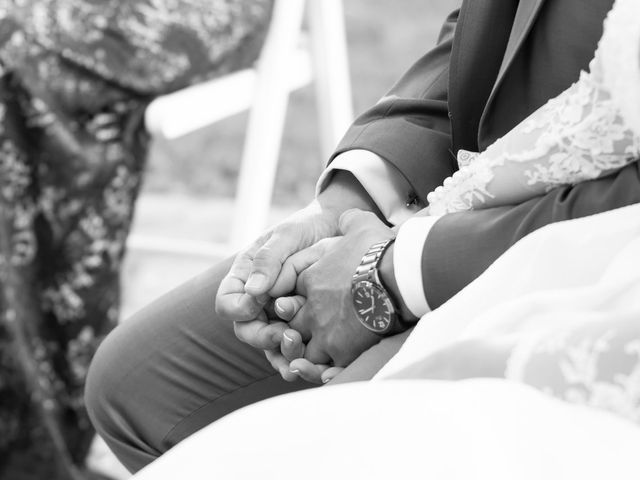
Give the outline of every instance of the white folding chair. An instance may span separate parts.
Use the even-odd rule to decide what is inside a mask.
[[[258,236],[265,229],[270,208],[287,106],[290,92],[307,84],[313,79],[316,87],[316,102],[322,155],[326,160],[353,118],[342,0],[275,0],[271,24],[256,68],[238,72],[158,98],[148,106],[145,120],[148,129],[152,134],[174,139],[249,108],[250,112],[241,162],[232,228],[229,240],[224,245],[145,236],[134,234],[130,236],[129,246],[135,249],[196,255],[217,256],[236,250]],[[310,49],[304,49],[299,47],[305,5],[309,25]],[[215,105],[217,108],[202,108],[202,105]]]

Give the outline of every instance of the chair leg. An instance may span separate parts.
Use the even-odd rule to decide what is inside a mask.
[[[295,48],[301,29],[305,0],[275,0],[272,23],[258,65],[258,74],[254,102],[250,112],[238,184],[233,225],[230,242],[231,248],[240,248],[263,232],[267,222],[275,178],[289,94],[288,82],[286,77],[287,65]]]
[[[343,7],[342,0],[309,0],[308,5],[308,16],[311,35],[311,50],[314,72],[316,91],[316,102],[319,122],[321,146],[323,162],[327,161],[352,121],[353,117],[353,108],[349,72]]]

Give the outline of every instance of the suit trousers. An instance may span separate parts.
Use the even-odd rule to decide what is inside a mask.
[[[132,472],[139,470],[189,435],[227,414],[245,406],[264,399],[315,386],[301,380],[286,383],[268,363],[263,352],[241,342],[235,336],[232,323],[217,319],[214,308],[215,297],[220,282],[230,267],[232,259],[228,259],[160,298],[114,329],[97,351],[88,374],[85,398],[88,411],[97,430],[122,463]],[[370,379],[401,346],[408,333],[385,339],[362,355],[329,384]],[[292,428],[283,422],[282,428]]]

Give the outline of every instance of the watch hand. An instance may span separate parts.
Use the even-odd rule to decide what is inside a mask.
[[[359,313],[364,314],[371,311],[372,312],[374,308],[373,306],[365,310],[363,310]]]

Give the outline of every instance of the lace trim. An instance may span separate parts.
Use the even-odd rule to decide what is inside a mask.
[[[605,33],[590,67],[591,73],[582,72],[579,81],[557,97],[551,100],[481,154],[461,150],[458,155],[460,170],[427,196],[430,214],[435,215],[520,202],[545,193],[559,185],[576,184],[612,173],[640,157],[640,21],[640,3],[636,0],[618,0],[606,22]]]

